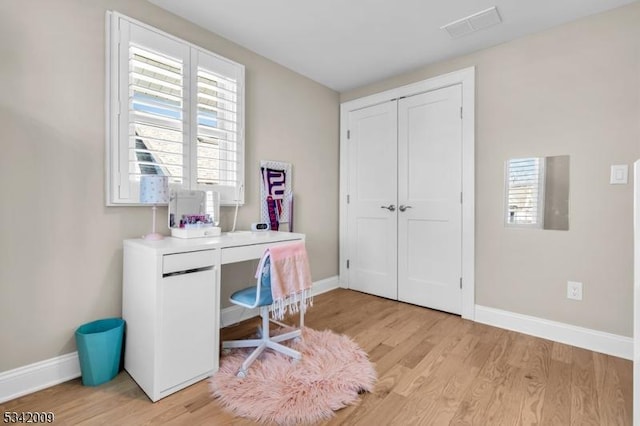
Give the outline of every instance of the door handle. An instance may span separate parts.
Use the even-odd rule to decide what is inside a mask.
[[[395,211],[395,205],[393,204],[388,205],[390,206],[381,206],[381,208],[386,209],[392,212]]]
[[[407,208],[408,209],[413,207],[409,205],[404,206],[406,205],[400,205],[399,208],[400,212],[404,212]]]

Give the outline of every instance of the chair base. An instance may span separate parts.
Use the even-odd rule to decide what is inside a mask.
[[[292,358],[297,360],[301,359],[302,355],[299,351],[296,351],[280,343],[281,342],[302,337],[302,330],[298,329],[275,336],[270,336],[269,327],[269,313],[267,305],[260,308],[260,313],[262,320],[262,326],[260,330],[261,338],[257,339],[250,339],[227,341],[222,342],[222,349],[254,347],[256,348],[247,358],[241,366],[237,374],[238,377],[246,377],[247,371],[250,366],[267,348],[284,354]],[[284,325],[277,322],[275,322],[280,325]]]

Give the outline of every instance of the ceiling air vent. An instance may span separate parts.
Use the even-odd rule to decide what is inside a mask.
[[[452,22],[441,27],[444,30],[448,33],[451,38],[457,38],[494,25],[501,23],[501,19],[495,6]]]

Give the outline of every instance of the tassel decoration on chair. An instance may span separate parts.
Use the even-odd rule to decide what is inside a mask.
[[[289,244],[275,246],[268,249],[270,256],[272,304],[271,311],[272,318],[276,320],[282,320],[287,312],[287,310],[291,313],[306,312],[307,308],[313,305],[311,291],[312,283],[307,253],[303,241]],[[256,273],[256,277],[262,272],[263,266],[262,261]]]

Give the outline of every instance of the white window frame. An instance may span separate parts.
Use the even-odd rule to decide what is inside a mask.
[[[128,45],[121,49],[121,40],[129,40],[129,28],[135,28],[137,38],[142,37],[155,47],[161,45],[165,53],[185,58],[183,99],[184,103],[183,136],[184,143],[183,156],[183,185],[173,184],[172,189],[211,190],[219,192],[222,205],[244,205],[244,193],[241,189],[244,183],[245,163],[244,122],[245,100],[245,69],[243,65],[235,62],[117,12],[107,11],[106,18],[106,206],[140,205],[138,198],[138,189],[129,182],[129,151],[128,76],[129,70]],[[237,182],[235,186],[227,185],[196,185],[197,133],[197,68],[204,63],[208,69],[213,69],[225,75],[232,75],[237,82],[237,129],[236,134]]]

